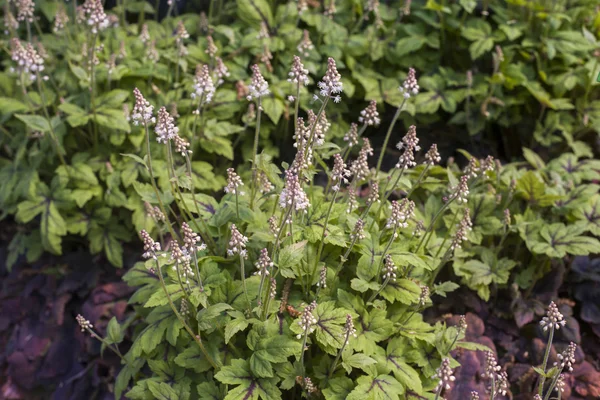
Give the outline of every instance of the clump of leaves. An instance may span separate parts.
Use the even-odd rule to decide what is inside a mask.
[[[484,160],[471,159],[465,170],[437,166],[441,158],[435,145],[421,153],[416,127],[412,125],[397,145],[401,154],[396,167],[386,173],[378,171],[370,141],[362,135],[381,121],[374,101],[364,111],[341,143],[332,142],[326,113],[344,99],[342,80],[332,57],[317,87],[319,109],[296,121],[295,137],[296,156],[291,164],[282,163],[283,172],[259,146],[261,107],[271,88],[258,67],[254,67],[248,99],[256,104],[257,119],[253,161],[249,168],[229,169],[225,194],[221,199],[198,195],[186,187],[189,152],[172,152],[180,140],[175,119],[161,107],[154,127],[153,106],[136,90],[136,109],[144,108],[148,113],[137,117],[149,143],[154,136],[169,156],[172,186],[160,187],[156,184],[151,150],[140,163],[149,172],[154,211],[162,215],[155,231],[141,231],[146,261],[138,263],[124,278],[130,285],[140,287],[130,300],[145,323],[138,326],[135,343],[123,357],[124,366],[117,380],[115,394],[135,398],[155,396],[280,399],[295,395],[330,399],[396,397],[433,393],[440,396],[451,387],[448,372],[458,365],[449,354],[453,349],[488,350],[485,346],[464,341],[465,324],[449,327],[441,323],[425,323],[421,312],[431,304],[430,295],[444,295],[459,286],[451,282],[437,282],[440,271],[474,240],[496,241],[512,225],[501,210],[488,216],[497,218],[503,230],[482,231],[471,202],[475,198],[503,194],[507,205],[513,201],[514,189],[501,178],[508,171],[490,157]],[[420,92],[414,69],[400,87],[405,96],[391,125]],[[174,219],[162,200],[169,197],[186,212]],[[114,327],[107,344],[116,351],[122,334]],[[298,74],[306,74],[299,58],[291,69]],[[325,187],[313,183],[321,176],[328,182]],[[497,376],[489,375],[492,387]]]

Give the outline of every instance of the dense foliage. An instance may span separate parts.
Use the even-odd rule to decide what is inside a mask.
[[[59,254],[83,236],[92,253],[103,253],[114,266],[123,266],[123,244],[140,235],[146,261],[136,263],[123,278],[137,290],[130,300],[135,311],[123,326],[111,319],[104,338],[80,315],[78,323],[122,359],[114,396],[143,399],[323,397],[327,399],[438,398],[450,389],[456,363],[451,352],[458,349],[487,351],[485,384],[493,400],[510,392],[507,376],[489,347],[465,340],[466,318],[455,326],[424,320],[423,311],[432,305],[430,296],[445,296],[464,284],[486,301],[508,287],[529,291],[556,265],[572,263],[573,256],[597,252],[600,247],[599,161],[593,157],[600,115],[592,83],[597,71],[599,19],[589,18],[593,2],[524,2],[426,1],[393,6],[375,1],[327,1],[324,10],[309,2],[226,1],[219,14],[169,16],[160,22],[148,20],[155,10],[144,2],[125,2],[106,14],[100,1],[88,0],[82,5],[48,1],[16,3],[5,8],[9,53],[0,81],[3,142],[0,203],[5,214],[28,228],[15,233],[10,246],[9,265],[22,255],[33,261],[44,251]],[[549,397],[569,367],[547,365],[554,332],[567,324],[553,302],[541,326],[551,332],[535,393]],[[124,355],[119,348],[128,330],[134,333],[134,343]],[[469,146],[441,164],[441,153],[452,153],[462,142]],[[419,145],[421,126],[426,130],[426,149]],[[368,136],[382,148],[375,153]],[[443,126],[444,138],[432,136]],[[514,155],[526,161],[509,162]]]

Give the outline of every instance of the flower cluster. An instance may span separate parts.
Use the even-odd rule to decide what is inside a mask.
[[[365,238],[364,229],[364,222],[362,219],[358,219],[351,234],[350,233],[350,238],[353,240],[361,240]]]
[[[347,169],[343,159],[340,154],[334,154],[334,165],[332,171],[331,179],[333,184],[332,190],[337,191],[340,189],[340,185],[343,183],[348,184],[348,178],[351,174],[349,170]]]
[[[296,211],[306,211],[310,205],[308,197],[300,184],[298,175],[289,170],[286,173],[285,186],[281,193],[279,201],[280,207],[284,208],[293,206]]]
[[[26,21],[31,24],[34,20],[35,2],[32,0],[16,0],[17,16],[17,21]]]
[[[347,313],[346,317],[346,321],[343,330],[343,334],[346,338],[347,341],[351,335],[352,336],[357,337],[356,330],[353,323],[353,319],[351,315]]]
[[[312,132],[313,127],[314,125],[314,138],[313,145],[322,146],[325,142],[325,137],[331,126],[327,119],[325,111],[321,112],[321,113],[318,119],[316,114],[311,110],[308,111],[309,123],[309,127]]]
[[[391,214],[387,221],[386,228],[390,229],[394,229],[397,227],[404,228],[408,227],[408,221],[412,216],[414,212],[415,205],[413,201],[405,199],[400,200],[402,201],[392,201],[391,208]]]
[[[310,305],[306,306],[302,313],[302,314],[298,320],[299,325],[306,334],[310,334],[315,330],[315,326],[318,322],[316,318],[313,314],[317,307],[316,301],[313,301]],[[299,339],[303,337],[302,332],[296,336]]]
[[[309,81],[308,76],[309,71],[305,68],[299,56],[294,56],[292,66],[290,71],[288,74],[289,77],[287,82],[299,84],[308,85]]]
[[[343,91],[343,86],[341,80],[341,76],[337,70],[336,63],[333,58],[329,57],[328,60],[328,65],[326,73],[322,80],[318,84],[319,89],[322,96],[329,97],[333,98],[334,102],[338,103],[341,101],[341,97],[338,95]]]
[[[233,256],[238,253],[242,258],[247,258],[246,242],[248,242],[248,238],[241,234],[238,230],[235,224],[231,224],[231,237],[228,246],[227,253],[229,256]]]
[[[109,19],[104,11],[104,8],[101,0],[86,0],[83,5],[83,9],[85,13],[87,19],[87,23],[91,28],[91,32],[96,35],[99,31],[103,30],[108,27],[110,23]]]
[[[310,49],[311,51],[314,47],[314,46],[310,38],[309,32],[308,30],[304,30],[303,34],[303,38],[297,48],[298,52],[305,57],[307,57],[310,53]]]
[[[13,38],[11,41],[11,59],[18,65],[17,69],[19,72],[29,74],[31,80],[36,80],[36,74],[42,72],[44,69],[44,59],[40,56],[31,43],[27,43],[24,48],[18,38]]]
[[[94,328],[90,321],[86,319],[80,314],[79,313],[76,317],[76,320],[79,325],[81,329],[81,332],[84,332],[86,330]]]
[[[558,309],[557,305],[552,301],[549,305],[546,315],[540,322],[543,330],[546,331],[549,329],[554,329],[558,330],[562,327],[566,325],[566,321],[563,316]]]
[[[393,281],[396,281],[397,276],[396,271],[397,273],[397,267],[394,263],[391,256],[389,254],[385,256],[384,262],[383,275],[383,279],[389,279]]]
[[[263,276],[267,276],[270,274],[269,269],[270,268],[274,265],[270,258],[268,254],[268,250],[265,248],[261,250],[259,258],[256,264],[257,270],[254,275]]]
[[[422,285],[421,287],[421,291],[419,299],[419,305],[422,306],[423,306],[429,301],[430,291],[429,287],[426,285]]]
[[[455,381],[455,377],[454,377],[452,368],[450,366],[450,362],[449,358],[444,358],[441,363],[440,367],[436,370],[436,374],[432,377],[438,379],[438,384],[435,389],[437,391],[444,389],[449,390],[451,387],[451,383]]]
[[[207,48],[205,51],[206,55],[207,53],[211,59],[215,58],[216,54],[218,51],[218,49],[214,42],[214,41],[211,35],[207,36]]]
[[[135,101],[134,106],[131,117],[133,121],[134,125],[138,125],[141,121],[143,125],[147,125],[151,123],[155,123],[156,119],[153,115],[153,107],[144,97],[137,87],[133,90]]]
[[[344,141],[348,142],[348,146],[351,147],[358,144],[358,125],[355,123],[351,123],[349,130],[344,136],[343,139]]]
[[[481,376],[485,379],[494,380],[499,394],[506,395],[508,388],[508,377],[506,372],[501,372],[501,368],[498,364],[495,356],[493,352],[487,350],[486,355],[486,364],[484,372]]]
[[[199,105],[203,104],[210,103],[212,99],[215,92],[215,87],[212,78],[211,78],[209,69],[207,65],[198,65],[196,69],[194,80],[194,91],[191,95],[192,99],[198,99]]]
[[[244,185],[242,179],[237,174],[233,168],[227,168],[227,186],[223,189],[227,193],[232,193],[238,195],[242,195],[245,194],[238,189]]]
[[[151,39],[150,44],[147,48],[146,52],[146,56],[151,62],[155,63],[159,61],[160,59],[160,55],[157,50],[156,47],[156,40],[152,40]]]
[[[188,250],[191,254],[192,253],[206,249],[206,245],[202,241],[199,235],[193,231],[189,225],[185,222],[183,222],[182,225],[184,248]]]
[[[171,255],[170,262],[175,263],[172,268],[174,271],[178,271],[181,275],[185,282],[189,284],[189,277],[194,276],[193,272],[190,265],[191,261],[191,256],[189,252],[184,248],[182,249],[174,239],[170,244],[171,248]],[[178,268],[181,267],[181,269]]]
[[[268,176],[262,171],[258,171],[257,174],[257,180],[259,191],[264,194],[269,192],[273,190],[274,188],[273,184],[270,182]]]
[[[458,225],[458,228],[453,238],[450,246],[450,250],[453,251],[458,248],[460,248],[462,243],[467,240],[467,235],[472,229],[472,223],[470,218],[470,214],[468,209],[466,209],[464,215],[462,219]]]
[[[426,152],[425,157],[425,164],[432,166],[440,162],[442,160],[438,151],[437,144],[432,144],[429,150]]]
[[[165,221],[165,216],[162,212],[159,207],[156,206],[152,207],[151,203],[145,202],[146,215],[156,221]]]
[[[451,197],[456,199],[459,204],[464,204],[468,202],[469,189],[468,184],[468,175],[462,175],[459,182],[456,187],[451,188],[452,193]]]
[[[400,150],[404,150],[403,154],[401,155],[397,164],[396,163],[396,168],[407,168],[415,166],[417,164],[414,160],[414,152],[420,150],[419,141],[416,132],[416,126],[411,125],[402,140],[398,143],[396,147]]]
[[[188,39],[190,36],[182,20],[179,20],[176,28],[175,37],[177,43],[181,43],[184,39]]]
[[[229,70],[220,57],[216,57],[216,63],[214,71],[217,78],[217,85],[219,85],[223,83],[225,77],[229,77],[230,75]]]
[[[69,21],[69,18],[67,13],[64,7],[59,7],[58,9],[54,20],[53,29],[54,32],[62,32]]]
[[[186,154],[193,152],[189,149],[190,143],[178,135],[176,135],[173,139],[173,140],[175,147],[175,152],[180,153],[183,157],[184,155],[185,158]]]
[[[149,259],[151,258],[157,260],[157,252],[161,250],[160,243],[154,241],[148,233],[147,231],[143,230],[140,233],[144,246],[144,252],[142,255],[143,258]]]
[[[252,71],[253,73],[250,85],[248,87],[249,93],[247,96],[247,100],[251,101],[254,98],[259,99],[266,96],[270,94],[268,82],[264,78],[262,74],[258,65],[254,64],[252,67]]]
[[[370,145],[370,141],[366,138],[363,138],[363,146],[360,151],[358,157],[352,163],[350,167],[350,171],[354,177],[355,180],[358,181],[368,177],[370,173],[370,169],[368,163],[368,156],[373,154],[373,151]]]
[[[179,129],[175,126],[174,119],[169,113],[164,106],[159,109],[157,122],[155,128],[155,132],[157,136],[157,143],[166,143],[170,140],[176,139],[174,138],[178,136]]]
[[[370,191],[367,200],[368,204],[372,205],[373,204],[379,202],[379,184],[376,182],[372,182],[370,186]]]
[[[573,365],[576,363],[575,354],[577,346],[574,342],[570,342],[566,350],[560,354],[557,355],[558,361],[554,365],[559,365],[561,370],[567,369],[569,372],[573,372]]]
[[[381,121],[379,117],[379,114],[377,110],[377,104],[375,100],[372,100],[366,108],[360,112],[359,121],[364,124],[370,126],[374,125],[375,126],[379,125]]]
[[[319,279],[316,285],[321,288],[325,288],[328,286],[326,285],[327,269],[325,265],[320,269]]]
[[[150,41],[151,38],[150,37],[147,24],[143,24],[141,30],[139,37],[140,41],[144,44],[145,44]]]
[[[399,90],[403,93],[405,98],[407,99],[411,97],[411,95],[417,95],[420,89],[417,81],[415,69],[410,67],[406,78]]]

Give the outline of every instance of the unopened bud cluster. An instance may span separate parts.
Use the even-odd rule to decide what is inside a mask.
[[[306,306],[302,313],[302,314],[298,320],[299,325],[306,334],[310,334],[315,330],[315,326],[318,322],[316,318],[313,314],[317,306],[316,302],[314,300],[310,305]],[[297,334],[297,339],[303,338],[303,333]]]
[[[94,328],[90,321],[85,319],[82,315],[78,314],[76,317],[76,320],[80,327],[82,332],[83,332],[86,330]]]
[[[416,72],[413,68],[409,68],[409,70],[406,78],[399,90],[403,93],[405,98],[407,99],[411,97],[411,95],[417,95],[419,92],[419,87],[416,76]]]
[[[262,276],[267,276],[270,274],[269,269],[270,268],[274,265],[270,258],[268,254],[268,250],[265,248],[261,250],[259,258],[256,264],[257,272],[256,270],[255,275]]]
[[[242,179],[237,174],[233,168],[227,168],[227,184],[224,190],[227,193],[232,193],[238,195],[242,195],[245,194],[238,189],[244,185]]]
[[[228,245],[227,253],[229,256],[233,256],[238,253],[242,258],[247,258],[246,242],[248,242],[248,238],[241,234],[238,230],[235,224],[231,224],[231,238]]]
[[[557,355],[558,361],[554,365],[560,366],[561,370],[567,369],[569,372],[573,372],[573,365],[576,363],[575,354],[577,346],[574,342],[570,342],[570,343],[565,351]]]
[[[563,316],[558,309],[557,305],[552,301],[549,306],[547,310],[546,316],[541,319],[540,324],[545,332],[549,329],[554,329],[558,330],[562,327],[566,325],[566,321]]]
[[[448,358],[444,358],[441,363],[440,367],[436,371],[436,373],[433,378],[438,378],[438,384],[435,390],[438,391],[441,389],[449,390],[451,387],[451,383],[455,381],[455,376],[453,375],[453,371],[450,365],[450,361]]]

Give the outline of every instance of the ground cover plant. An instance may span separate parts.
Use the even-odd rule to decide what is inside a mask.
[[[82,308],[76,322],[99,344],[100,354],[115,353],[107,389],[116,398],[352,398],[558,398],[600,396],[594,369],[578,348],[583,340],[569,300],[559,298],[559,285],[544,293],[540,288],[570,272],[578,283],[561,291],[580,300],[583,319],[596,330],[600,318],[585,287],[588,276],[596,283],[593,264],[583,257],[599,252],[598,182],[596,92],[591,89],[597,66],[598,19],[590,18],[591,1],[545,3],[408,2],[402,5],[373,2],[271,3],[258,1],[212,2],[207,14],[182,14],[172,2],[162,22],[153,21],[155,8],[143,2],[123,2],[107,12],[99,0],[81,4],[21,1],[5,5],[7,68],[1,76],[3,132],[3,214],[23,225],[9,238],[8,269],[24,255],[31,263],[46,251],[59,254],[82,246],[123,267],[125,243],[139,241],[143,259],[124,273],[130,310],[102,308],[93,320]],[[498,308],[516,325],[511,334],[534,342],[536,351],[515,353],[513,341],[483,338],[483,322],[465,311],[450,318],[437,314],[464,293],[476,294],[470,309]],[[509,305],[501,303],[507,292],[515,298]],[[67,42],[68,51],[62,54],[59,41]]]

